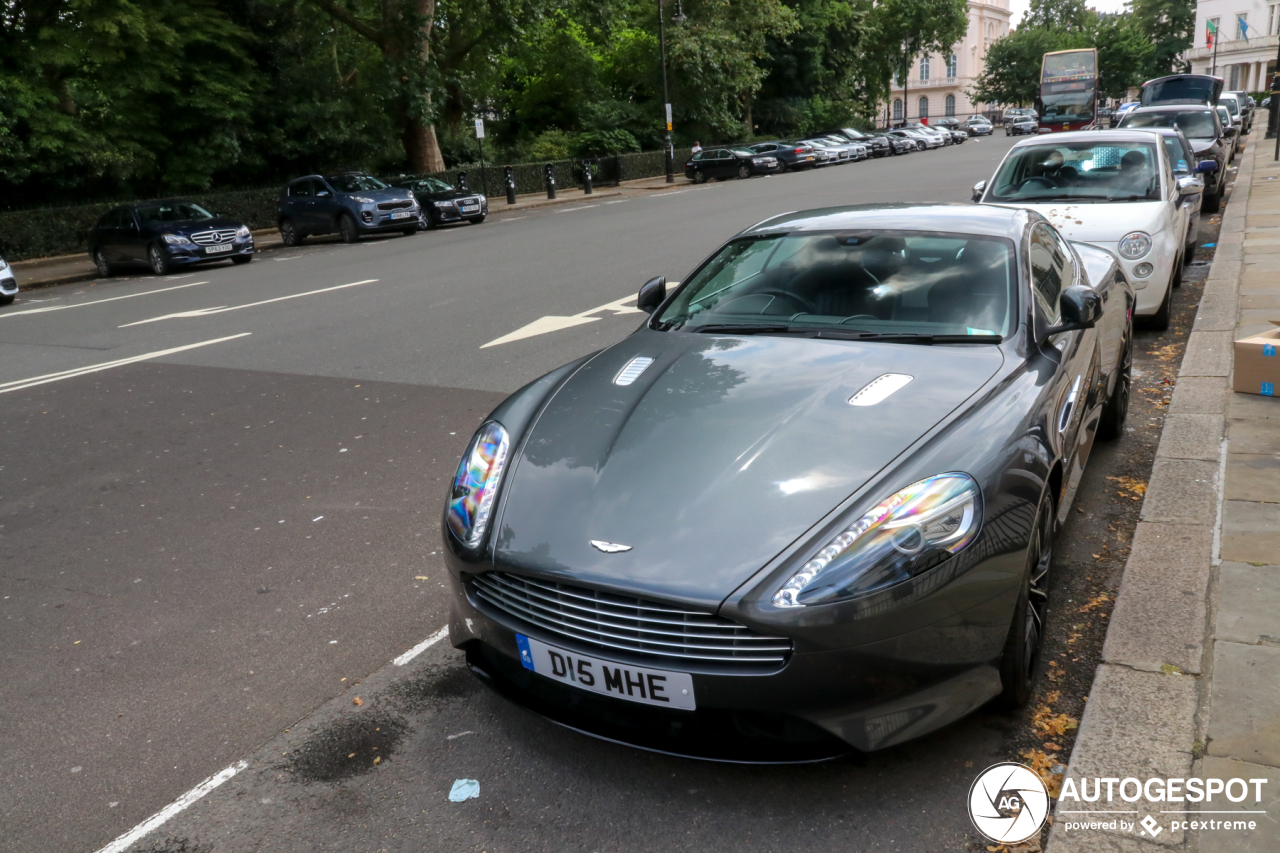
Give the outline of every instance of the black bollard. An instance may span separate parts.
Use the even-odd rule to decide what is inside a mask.
[[[545,184],[548,199],[556,199],[556,185],[554,171],[554,164],[548,162],[544,167]]]
[[[583,161],[583,188],[584,194],[589,195],[593,193],[592,165],[592,161],[588,159]]]
[[[468,193],[470,190],[468,183],[468,176],[466,170],[458,171],[456,180],[458,189]]]
[[[513,169],[509,164],[503,168],[504,181],[507,203],[513,206],[516,202],[516,191],[513,173]]]

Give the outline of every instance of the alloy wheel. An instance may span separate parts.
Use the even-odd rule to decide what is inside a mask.
[[[1043,642],[1048,608],[1050,573],[1052,558],[1052,523],[1051,502],[1046,501],[1039,515],[1030,550],[1032,557],[1027,593],[1026,621],[1024,626],[1025,640],[1025,650],[1024,655],[1025,677],[1029,680],[1033,678]]]
[[[154,275],[164,275],[168,270],[168,264],[161,251],[158,246],[152,245],[148,251],[149,264]]]
[[[292,247],[297,245],[297,233],[294,225],[291,220],[285,219],[280,225],[280,231],[283,244],[288,247]]]
[[[103,250],[100,248],[95,250],[94,255],[94,260],[99,276],[104,277],[108,277],[112,275],[112,269],[110,264],[107,260]]]

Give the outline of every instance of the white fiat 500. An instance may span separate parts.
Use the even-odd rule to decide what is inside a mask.
[[[1172,287],[1181,284],[1184,236],[1187,232],[1189,211],[1181,202],[1183,196],[1204,190],[1200,179],[1177,181],[1159,136],[1145,131],[1101,130],[1057,133],[1024,140],[1010,149],[991,180],[975,184],[973,199],[979,203],[1030,208],[1043,215],[1069,240],[1091,244],[1115,254],[1137,293],[1136,315],[1149,327],[1160,330],[1168,328]]]

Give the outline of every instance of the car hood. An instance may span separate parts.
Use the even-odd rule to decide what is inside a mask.
[[[1215,138],[1189,138],[1188,139],[1195,153],[1200,154],[1212,149],[1219,141]]]
[[[356,197],[369,198],[377,202],[404,201],[413,201],[413,195],[406,189],[399,187],[390,187],[385,189],[347,192],[339,192],[339,195],[353,198]]]
[[[478,191],[465,191],[457,189],[430,193],[419,191],[413,191],[413,195],[419,200],[442,201],[474,197],[480,194]]]
[[[180,234],[186,236],[204,231],[215,230],[240,229],[242,223],[223,217],[216,217],[206,220],[184,220],[164,222],[148,222],[143,229],[152,233],[161,233]]]
[[[595,357],[556,391],[513,458],[495,531],[494,557],[498,565],[529,570],[567,582],[623,590],[646,597],[684,601],[710,610],[968,398],[999,369],[1004,357],[995,346],[931,346],[801,339],[770,336],[719,336],[642,330]],[[850,397],[885,373],[909,374],[915,379],[875,406],[851,406]],[[618,386],[614,378],[636,356],[655,360],[631,385]],[[627,551],[606,554],[592,546],[592,539],[627,546]]]
[[[1136,230],[1147,230],[1151,222],[1158,218],[1164,202],[1159,201],[1110,203],[1102,202],[1082,203],[1020,204],[1016,206],[1035,211],[1043,216],[1068,240],[1096,243],[1101,242],[1115,243],[1126,234]]]

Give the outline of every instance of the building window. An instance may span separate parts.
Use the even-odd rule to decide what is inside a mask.
[[[945,115],[949,117],[955,116],[955,112],[956,102],[954,94],[948,94],[945,98]]]
[[[1229,84],[1229,90],[1236,90],[1240,89],[1240,77],[1241,65],[1232,65],[1230,69]]]
[[[948,57],[946,63],[946,75],[949,80],[953,80],[957,77],[958,62],[958,58],[955,53],[951,53]]]
[[[929,100],[927,96],[923,96],[919,98],[918,105],[918,114],[921,119],[926,119],[929,115]]]
[[[901,121],[903,117],[903,100],[897,97],[893,102],[893,119],[896,121]]]
[[[994,27],[992,23],[988,23],[986,30],[986,36],[988,40],[992,40],[994,37]]]
[[[930,65],[929,56],[921,57],[919,69],[919,78],[923,81],[928,81],[930,78]]]
[[[1248,31],[1248,13],[1242,12],[1236,15],[1235,28],[1236,32],[1235,39],[1245,39]]]
[[[1277,4],[1272,4],[1268,6],[1269,13],[1267,31],[1267,35],[1271,35],[1276,34]]]

